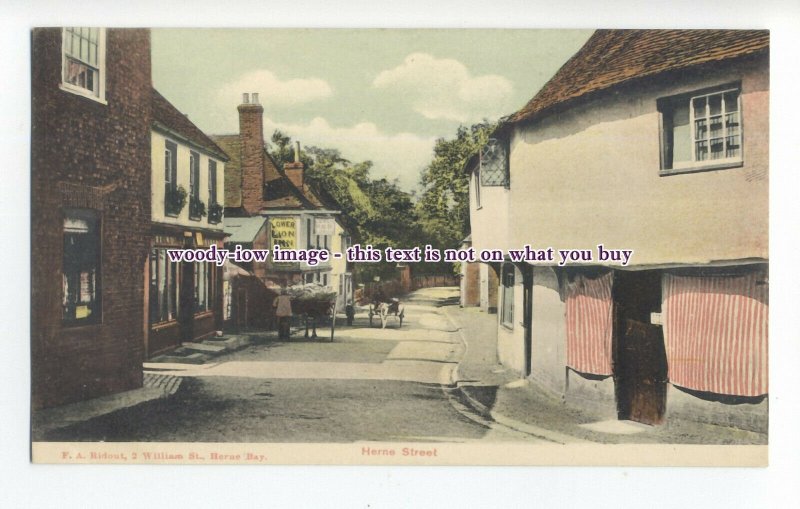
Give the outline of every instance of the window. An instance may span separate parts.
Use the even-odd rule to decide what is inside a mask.
[[[87,209],[65,209],[64,214],[64,236],[62,285],[63,289],[62,304],[62,317],[65,323],[74,324],[99,323],[101,310],[100,273],[100,240],[99,219],[96,211]]]
[[[199,220],[202,215],[199,205],[200,203],[200,196],[199,191],[200,185],[199,158],[199,154],[191,150],[190,155],[190,189],[189,196],[190,204],[189,215],[190,219]]]
[[[98,28],[74,27],[63,28],[62,35],[62,88],[69,91],[104,101],[105,61],[105,30]]]
[[[328,284],[328,273],[324,273],[322,276],[322,284],[323,286],[327,286]]]
[[[307,242],[306,245],[307,249],[311,249],[313,247],[311,242],[312,228],[312,220],[309,218],[307,218],[306,223]]]
[[[177,145],[169,141],[165,141],[165,149],[164,154],[165,160],[164,164],[165,186],[165,214],[171,216],[177,216],[180,211],[175,204],[173,194],[177,192]]]
[[[479,167],[480,185],[487,186],[509,186],[508,146],[504,140],[489,139],[487,143],[480,151],[480,162]]]
[[[741,165],[742,159],[742,127],[739,89],[735,87],[726,87],[705,93],[698,93],[660,100],[659,106],[662,116],[662,172],[667,174],[735,166]]]
[[[196,262],[194,273],[194,292],[195,312],[202,312],[208,310],[211,302],[211,282],[212,278],[210,274],[211,270],[211,264],[204,262]]]
[[[217,203],[217,172],[216,161],[210,160],[209,158],[208,175],[208,191],[209,195],[208,200],[209,206]]]
[[[503,265],[501,282],[502,286],[502,297],[501,320],[501,324],[509,328],[513,327],[514,295],[515,270],[514,266],[510,264]]]
[[[151,324],[177,319],[178,311],[179,280],[178,275],[180,264],[168,261],[166,248],[151,249],[150,260],[149,320]]]

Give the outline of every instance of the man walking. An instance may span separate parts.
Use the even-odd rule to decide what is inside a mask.
[[[291,299],[287,293],[286,288],[282,288],[279,296],[275,298],[273,305],[276,309],[276,316],[278,320],[279,339],[290,339],[290,329],[292,313],[291,304]]]

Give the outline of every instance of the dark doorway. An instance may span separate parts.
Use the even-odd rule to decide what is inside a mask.
[[[180,330],[181,342],[191,342],[194,338],[194,322],[195,300],[194,276],[195,264],[184,262],[181,265],[180,308],[178,319],[180,326]]]
[[[618,418],[650,424],[662,423],[666,405],[667,375],[667,363],[662,330],[660,326],[651,324],[651,313],[660,312],[661,300],[661,271],[637,271],[633,272],[615,271],[612,293],[614,308],[614,375]]]
[[[523,316],[524,338],[524,346],[525,366],[523,376],[526,377],[532,373],[532,297],[533,275],[533,268],[529,265],[520,265],[521,272],[523,277]]]

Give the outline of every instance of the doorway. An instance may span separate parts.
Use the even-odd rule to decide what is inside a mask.
[[[614,375],[618,418],[654,425],[662,423],[666,407],[667,375],[667,363],[662,328],[651,323],[651,313],[659,313],[661,305],[661,272],[656,270],[642,271],[615,271],[612,292],[614,311],[614,342],[613,353]]]

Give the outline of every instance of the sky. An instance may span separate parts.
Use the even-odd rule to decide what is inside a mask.
[[[592,30],[257,29],[152,29],[152,73],[155,87],[207,134],[228,134],[238,132],[237,106],[242,100],[242,93],[258,92],[264,109],[264,125],[266,141],[277,128],[305,145],[339,149],[344,157],[354,162],[373,160],[372,176],[398,180],[400,187],[412,191],[418,184],[421,170],[431,161],[436,138],[453,138],[459,125],[470,125],[483,119],[496,120],[521,108],[589,37]]]

